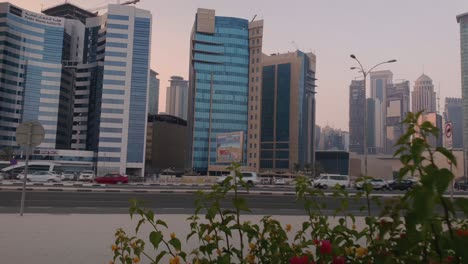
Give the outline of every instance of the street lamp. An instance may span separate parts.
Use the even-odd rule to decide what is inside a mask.
[[[361,63],[353,53],[349,56],[356,61],[359,65],[359,67],[352,67],[349,69],[353,70],[357,70],[363,74],[364,94],[365,107],[364,111],[365,115],[364,126],[364,141],[363,141],[365,161],[365,175],[363,176],[368,176],[367,157],[368,153],[367,144],[367,133],[368,121],[367,108],[366,87],[366,79],[368,74],[374,69],[379,66],[383,64],[392,63],[396,62],[398,60],[394,59],[390,60],[379,63],[372,67],[367,72]]]

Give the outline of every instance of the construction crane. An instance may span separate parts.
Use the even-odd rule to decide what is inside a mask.
[[[126,1],[122,3],[120,3],[120,0],[117,0],[117,3],[115,4],[123,5],[127,5],[136,4],[141,1],[139,0],[132,0]],[[107,5],[103,6],[97,7],[96,8],[88,9],[89,12],[96,12],[100,10],[105,9],[109,6]]]

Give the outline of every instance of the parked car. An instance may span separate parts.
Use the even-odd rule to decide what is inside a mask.
[[[355,187],[357,190],[361,190],[362,189],[364,184],[366,183],[371,185],[373,190],[385,190],[390,189],[389,185],[385,180],[381,179],[368,179],[364,180],[356,182]]]
[[[286,182],[284,178],[275,178],[273,182],[275,185],[286,185]]]
[[[87,181],[92,182],[94,178],[94,171],[90,170],[85,170],[81,172],[78,178],[78,181]]]
[[[454,189],[457,190],[464,190],[462,191],[468,190],[468,181],[465,177],[465,179],[462,179],[455,181],[454,185]]]
[[[124,175],[117,173],[109,173],[111,174],[107,174],[101,177],[97,177],[93,180],[97,183],[108,184],[119,184],[128,183],[128,177],[125,175]]]
[[[319,178],[314,180],[312,185],[316,188],[319,188],[326,189],[330,187],[334,187],[338,184],[343,189],[349,186],[350,181],[349,180],[349,176],[347,175],[331,174],[321,174]]]
[[[247,185],[251,187],[255,185],[260,183],[260,179],[259,178],[255,172],[241,172],[242,174],[242,179]],[[223,184],[225,180],[228,176],[225,175],[217,178],[216,183],[221,184]],[[233,180],[231,180],[231,184],[233,184]],[[233,173],[230,174],[233,175]]]
[[[415,186],[416,182],[416,181],[411,180],[407,179],[403,179],[401,180],[396,180],[389,184],[390,189],[395,190],[401,190],[403,191],[408,190]]]
[[[76,180],[76,176],[75,172],[71,171],[65,171],[61,173],[61,179],[67,181],[71,181]]]
[[[47,171],[38,171],[36,172],[28,173],[26,177],[26,180],[32,182],[59,182],[62,180],[61,179],[60,175],[56,174],[55,172]],[[24,180],[24,172],[19,174],[18,174],[17,178],[20,180]]]

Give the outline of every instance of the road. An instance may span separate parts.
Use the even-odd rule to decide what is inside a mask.
[[[153,209],[158,213],[163,214],[190,214],[194,212],[196,195],[195,193],[185,193],[169,192],[149,193],[127,192],[123,191],[115,192],[111,190],[104,192],[70,192],[65,190],[57,191],[50,190],[40,190],[28,191],[26,196],[25,209],[26,213],[85,213],[115,214],[128,212],[129,200],[134,198],[144,201],[146,206]],[[297,201],[295,196],[290,193],[273,193],[262,193],[240,194],[245,197],[252,211],[252,214],[259,215],[305,215],[302,203]],[[14,213],[18,212],[20,203],[21,191],[17,190],[0,190],[0,213]],[[322,212],[331,216],[339,205],[340,201],[332,197],[322,197],[319,202],[326,204],[326,209]],[[366,203],[364,199],[350,202],[350,212],[357,215],[363,215],[359,208]],[[229,203],[224,203],[223,207],[229,207]],[[377,208],[375,204],[373,207],[377,213]],[[230,194],[228,198],[233,198]]]

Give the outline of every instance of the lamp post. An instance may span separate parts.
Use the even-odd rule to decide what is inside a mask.
[[[392,63],[396,62],[398,60],[394,59],[390,60],[379,63],[372,67],[368,70],[365,69],[361,63],[353,53],[349,56],[356,61],[359,65],[359,67],[352,67],[349,69],[353,70],[357,70],[363,74],[364,96],[365,107],[364,111],[365,115],[364,119],[364,141],[363,139],[364,154],[365,162],[364,160],[365,171],[365,175],[363,176],[368,176],[367,155],[368,155],[367,140],[368,119],[367,106],[366,87],[366,83],[367,75],[374,69],[379,66],[383,64]]]

